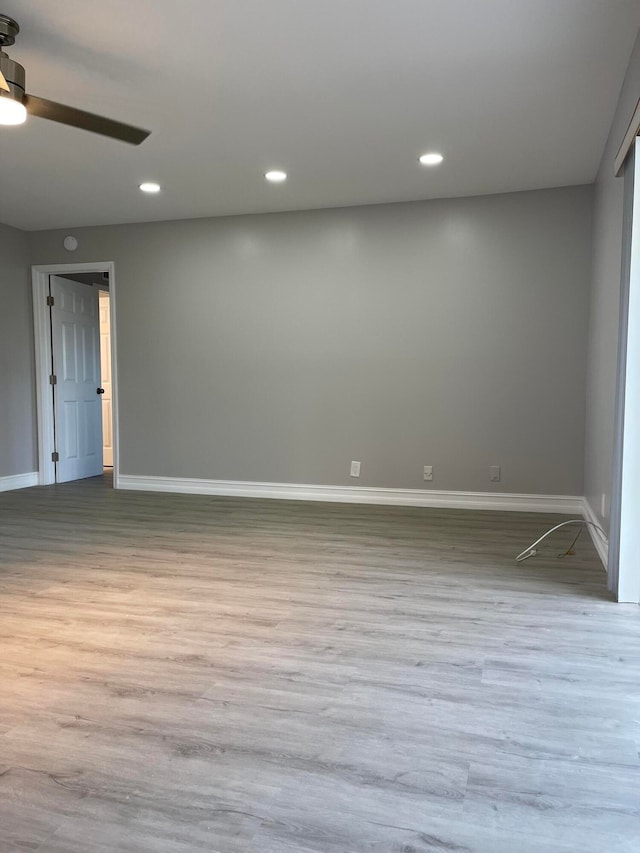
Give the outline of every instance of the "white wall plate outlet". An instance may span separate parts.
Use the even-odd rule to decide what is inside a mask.
[[[424,466],[423,473],[423,477],[424,481],[432,481],[433,479],[433,467],[431,466]]]
[[[490,482],[500,482],[501,478],[501,470],[500,466],[495,465],[490,467]]]
[[[360,469],[361,465],[360,461],[352,461],[350,468],[350,477],[360,477]]]

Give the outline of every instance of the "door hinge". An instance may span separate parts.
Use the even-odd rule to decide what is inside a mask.
[[[59,454],[57,451],[53,451],[51,455],[51,458],[53,462],[59,462]]]
[[[57,383],[57,377],[55,374],[51,374],[49,378],[49,381],[51,385],[56,385]]]
[[[55,304],[54,301],[54,297],[50,295],[48,295],[46,299],[46,302],[47,306],[52,306]]]

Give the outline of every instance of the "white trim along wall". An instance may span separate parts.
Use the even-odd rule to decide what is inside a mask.
[[[296,500],[427,507],[554,513],[571,513],[582,515],[584,498],[577,496],[467,492],[365,487],[354,487],[301,484],[259,482],[147,476],[120,475],[118,488],[141,491]]]
[[[120,475],[119,488],[127,490],[241,497],[405,506],[542,513],[565,513],[583,515],[584,498],[580,496],[470,492],[364,487],[350,487],[327,485],[258,482],[130,475]]]
[[[55,484],[55,466],[51,460],[54,447],[54,427],[49,382],[51,359],[51,335],[47,302],[49,275],[59,275],[98,272],[107,272],[109,277],[112,373],[113,450],[114,454],[113,482],[114,488],[118,488],[119,462],[119,442],[116,313],[116,279],[114,262],[101,262],[57,264],[32,266],[32,274],[36,383],[38,450],[38,485]]]
[[[39,480],[37,471],[23,474],[1,477],[0,480],[0,492],[15,490],[31,487],[38,485]]]
[[[606,570],[608,569],[609,541],[597,532],[593,527],[589,526],[588,529],[592,539],[595,548]],[[601,523],[589,503],[586,497],[583,500],[583,516],[585,520],[597,525]]]

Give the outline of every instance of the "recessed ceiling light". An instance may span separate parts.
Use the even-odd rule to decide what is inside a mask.
[[[25,106],[20,102],[8,96],[0,97],[0,124],[5,125],[18,125],[24,123],[27,117],[27,112]]]
[[[139,185],[139,189],[143,192],[148,193],[158,193],[161,188],[159,184],[155,182],[144,182]]]
[[[444,158],[440,153],[434,152],[429,152],[431,153],[426,153],[419,157],[419,161],[422,165],[431,166],[438,165],[443,162]]]
[[[265,177],[267,181],[274,183],[279,183],[285,181],[287,178],[287,173],[283,171],[279,170],[272,170],[265,173]]]

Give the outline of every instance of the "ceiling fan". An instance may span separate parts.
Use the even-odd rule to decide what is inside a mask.
[[[20,124],[25,121],[28,114],[40,117],[135,145],[140,145],[151,133],[145,130],[26,93],[25,88],[25,70],[21,65],[10,59],[3,49],[14,44],[16,35],[20,32],[18,24],[8,16],[0,15],[0,124]]]

